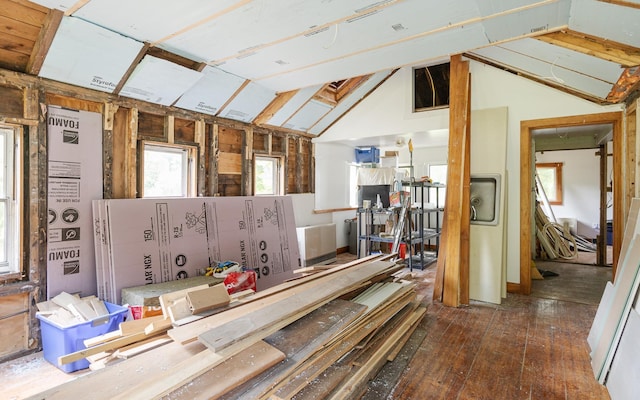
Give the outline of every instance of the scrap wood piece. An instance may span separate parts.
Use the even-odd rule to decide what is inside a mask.
[[[333,285],[333,278],[342,271],[361,270],[365,271],[364,276],[377,273],[388,273],[402,268],[387,261],[382,261],[375,259],[364,263],[357,263],[350,266],[344,264],[343,268],[329,270],[298,280],[296,284],[286,283],[259,292],[252,296],[251,301],[216,314],[215,318],[204,318],[185,326],[175,328],[169,331],[169,335],[177,342],[186,343],[196,340],[200,334],[245,315],[249,312],[256,310],[269,308],[278,302],[289,299],[291,291],[303,291],[316,285],[321,286]]]
[[[120,348],[113,353],[113,356],[122,359],[126,359],[158,347],[173,341],[168,335],[164,334],[159,336],[149,338]]]
[[[245,382],[249,381],[285,359],[285,354],[273,346],[264,341],[260,341],[228,359],[187,384],[171,392],[167,397],[174,400],[179,399],[197,400],[202,399],[217,399],[221,396],[240,386]]]
[[[225,306],[229,304],[231,299],[224,284],[219,284],[203,289],[188,291],[186,294],[186,299],[192,314],[200,314],[200,313]]]
[[[192,290],[199,290],[208,288],[209,284],[203,284],[194,287],[180,290],[160,295],[159,300],[163,313],[164,317],[171,317],[172,322],[191,315],[191,313],[186,302],[186,294]]]
[[[285,360],[252,380],[247,382],[223,398],[227,399],[246,398],[256,399],[269,390],[277,383],[286,380],[293,370],[320,349],[337,333],[350,326],[352,322],[365,311],[365,307],[361,305],[345,300],[335,299],[264,339],[264,341],[284,352],[286,356]]]
[[[155,316],[138,319],[124,321],[119,324],[119,329],[121,336],[125,336],[137,333],[144,332],[147,327],[154,322],[164,319],[160,314],[159,316]]]
[[[121,347],[146,339],[148,336],[152,336],[164,332],[168,329],[168,325],[165,324],[154,329],[149,330],[149,332],[144,331],[125,336],[120,337],[97,345],[58,357],[58,365],[62,365],[77,361],[88,356],[97,354],[106,351],[114,350]]]
[[[217,352],[254,333],[286,320],[299,313],[305,314],[350,290],[351,287],[369,279],[370,275],[388,268],[390,264],[383,262],[378,262],[346,270],[326,278],[311,282],[299,290],[292,293],[272,305],[267,313],[261,308],[251,311],[240,317],[222,324],[199,335],[199,340],[212,350]]]

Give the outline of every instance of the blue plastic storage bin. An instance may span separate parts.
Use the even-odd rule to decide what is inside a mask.
[[[128,311],[126,307],[104,302],[109,314],[89,321],[66,327],[61,326],[39,314],[35,314],[40,321],[43,351],[44,358],[49,362],[65,372],[72,372],[89,367],[89,362],[84,358],[74,362],[62,365],[58,365],[58,357],[85,349],[84,340],[94,337],[119,329],[119,325],[124,319]]]
[[[375,147],[370,147],[368,148],[356,148],[355,153],[356,163],[379,163],[380,155],[380,150]]]

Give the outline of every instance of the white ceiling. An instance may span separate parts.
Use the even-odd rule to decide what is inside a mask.
[[[66,12],[39,76],[109,92],[113,91],[145,43],[207,65],[203,71],[197,71],[146,55],[128,78],[121,95],[251,123],[279,93],[303,88],[266,123],[318,135],[385,79],[396,68],[404,66],[425,66],[448,59],[449,55],[462,53],[521,72],[596,100],[604,100],[624,69],[618,64],[531,38],[549,32],[568,29],[636,48],[640,46],[640,0],[609,2],[594,0],[279,0],[181,0],[35,0],[39,4]],[[327,83],[372,74],[357,90],[335,105],[314,100],[314,94]]]

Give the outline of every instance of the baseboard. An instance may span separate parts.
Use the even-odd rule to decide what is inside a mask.
[[[341,247],[336,249],[336,253],[339,254],[345,253],[349,252],[349,246],[344,246],[346,247]]]
[[[510,293],[521,293],[521,285],[518,283],[507,282],[507,292]]]

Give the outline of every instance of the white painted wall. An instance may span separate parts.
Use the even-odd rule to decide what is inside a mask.
[[[470,61],[471,83],[471,110],[504,107],[508,108],[507,153],[506,167],[507,171],[507,196],[506,200],[507,212],[507,282],[519,283],[519,245],[520,229],[519,210],[520,204],[519,187],[520,165],[520,122],[526,120],[616,111],[622,110],[622,106],[600,106],[506,72],[474,61]],[[425,132],[448,128],[448,109],[411,114],[411,68],[404,68],[399,71],[330,128],[320,137],[315,140],[317,153],[323,160],[316,159],[316,205],[336,204],[335,193],[327,188],[346,187],[345,173],[340,173],[340,166],[353,159],[352,151],[345,150],[338,155],[337,146],[325,148],[332,141],[361,137],[404,134],[410,132]],[[417,148],[414,152],[414,165],[422,165],[430,160],[419,157]],[[437,150],[440,159],[446,159],[446,151]]]
[[[599,223],[600,198],[599,181],[600,177],[599,166],[600,159],[595,154],[598,149],[586,149],[582,150],[560,151],[547,151],[543,153],[536,153],[536,161],[541,163],[562,162],[563,205],[552,205],[551,207],[556,218],[576,218],[578,223],[577,228],[577,234],[589,238],[595,239],[598,232],[596,228]],[[612,209],[608,209],[608,219],[612,219]]]

